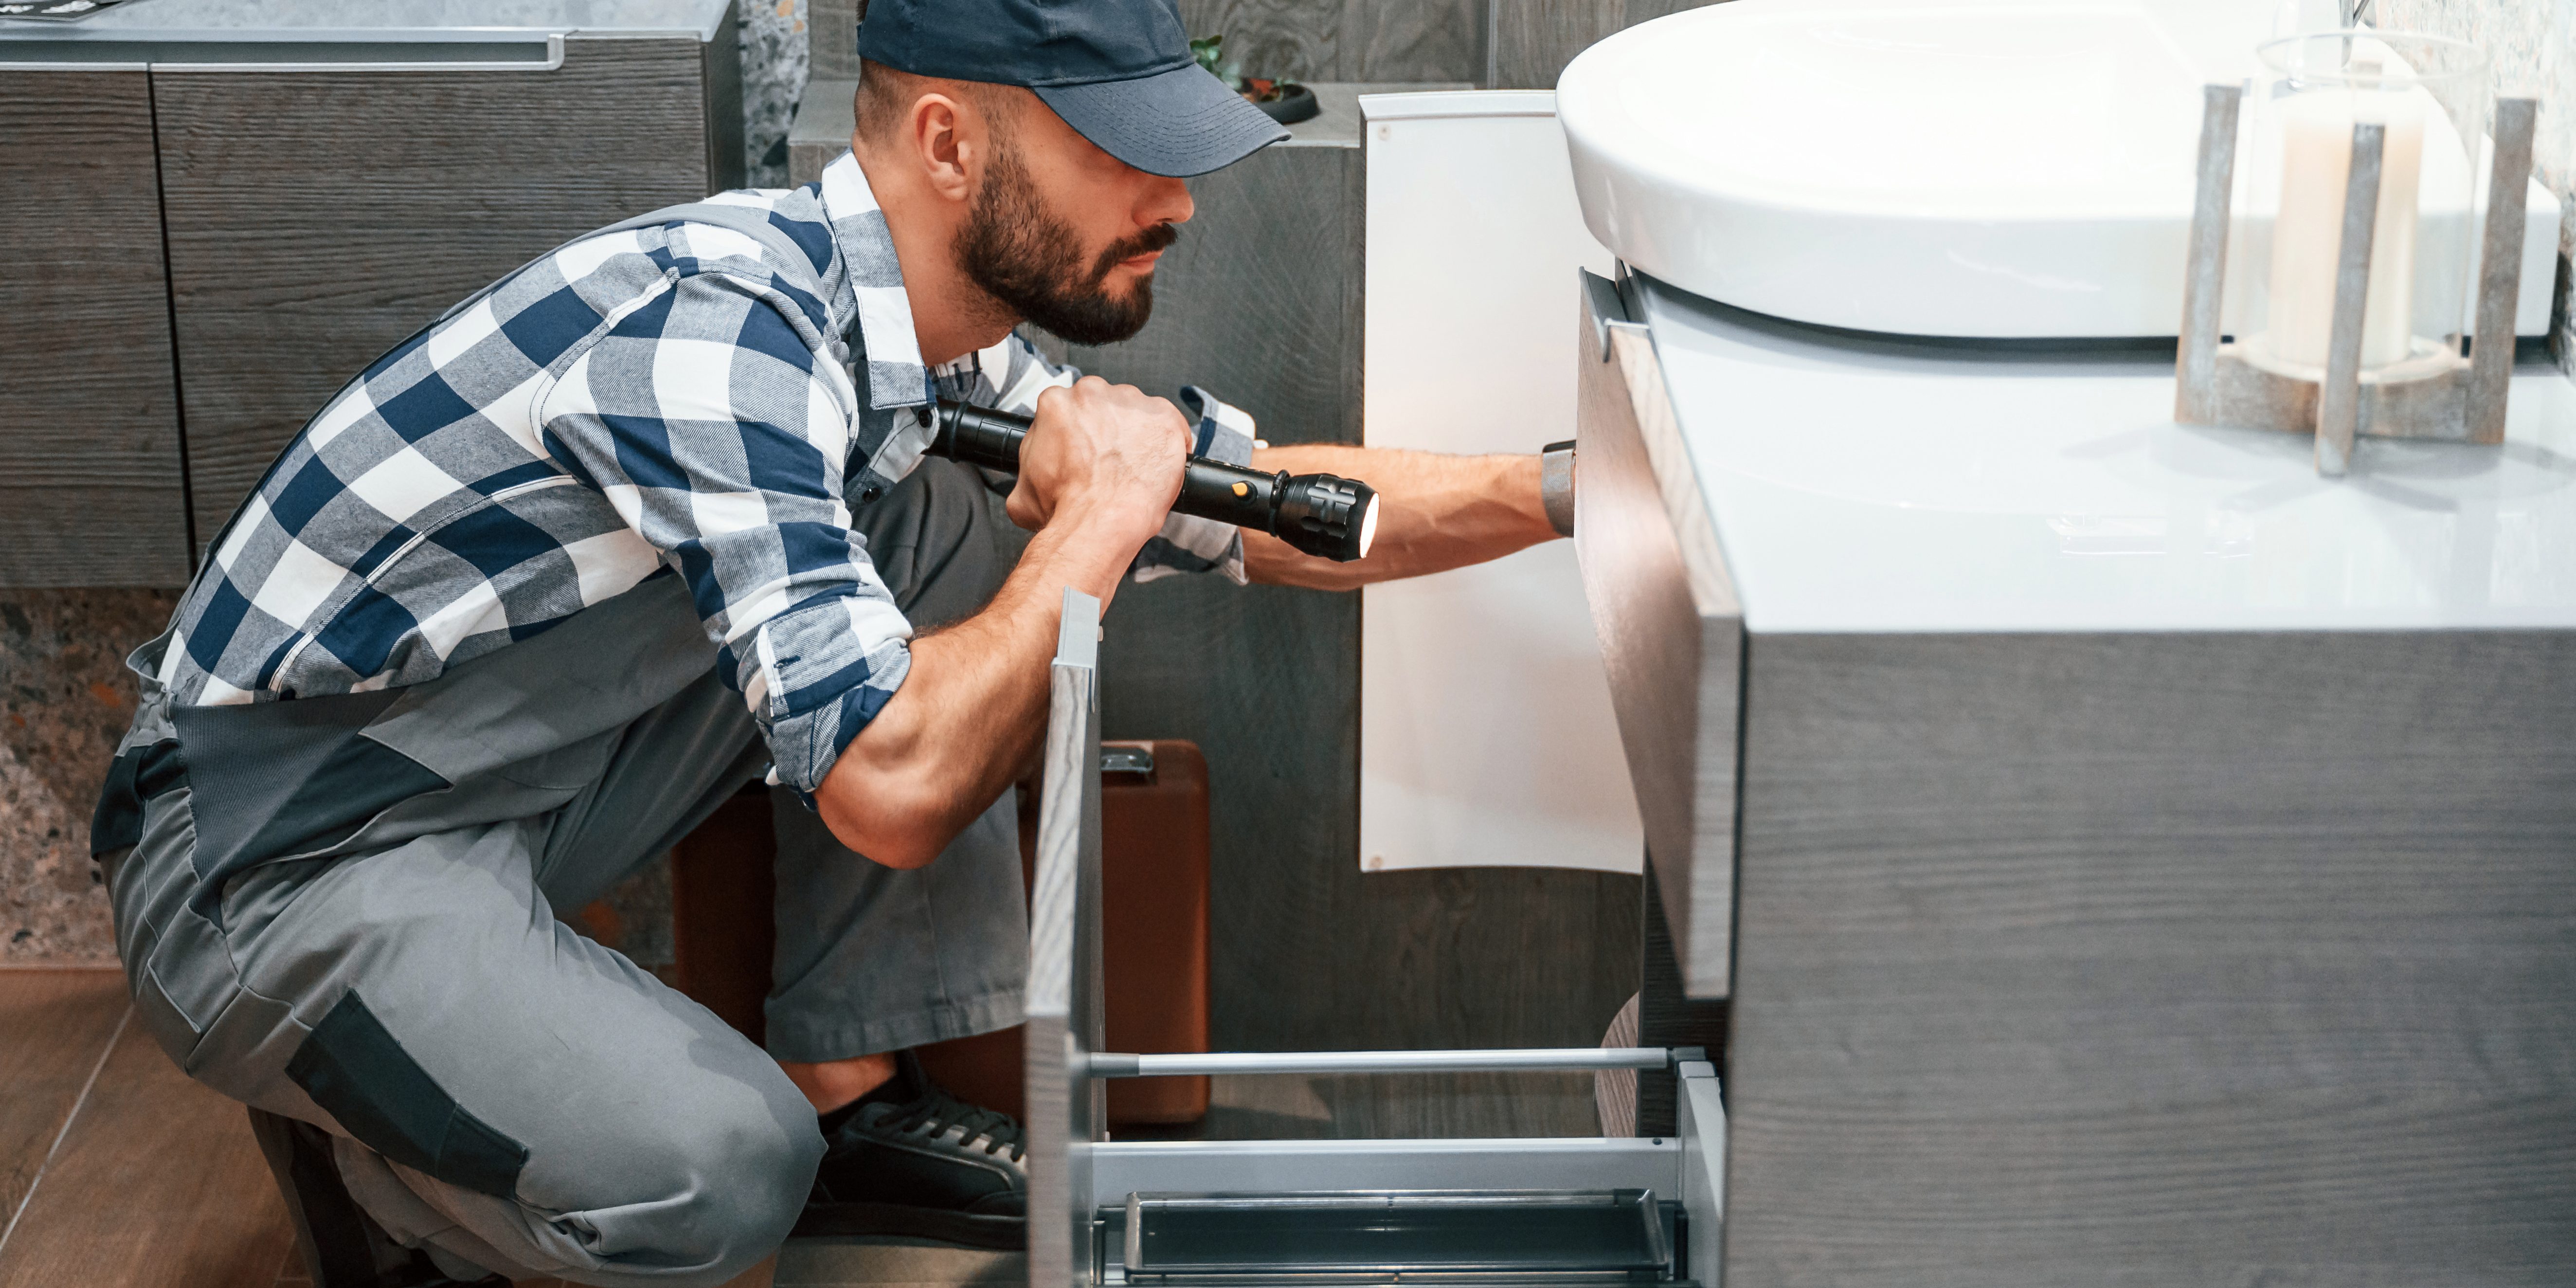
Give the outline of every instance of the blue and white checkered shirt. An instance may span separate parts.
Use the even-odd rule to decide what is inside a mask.
[[[930,436],[925,406],[936,393],[1020,411],[1073,378],[1016,338],[926,371],[886,222],[855,159],[845,154],[804,189],[731,192],[581,238],[528,265],[373,364],[294,438],[231,522],[182,601],[158,680],[178,705],[237,704],[406,686],[540,632],[667,569],[685,579],[723,675],[743,696],[772,749],[778,780],[809,793],[905,678],[911,629],[852,528],[852,514],[911,471]],[[1176,517],[1139,557],[1137,575],[1215,569],[1242,581],[1240,533],[1222,524]],[[1199,417],[1201,453],[1247,463],[1254,433],[1249,418],[1192,388],[1182,398]]]

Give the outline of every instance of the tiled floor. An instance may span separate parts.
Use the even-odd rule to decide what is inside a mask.
[[[307,1282],[293,1251],[284,1209],[238,1105],[190,1081],[130,1020],[123,978],[117,971],[0,969],[0,1288],[282,1288]],[[1479,1074],[1426,1077],[1216,1079],[1209,1118],[1191,1134],[1222,1138],[1588,1135],[1596,1131],[1588,1076]],[[782,1250],[773,1269],[736,1281],[739,1288],[770,1282],[778,1288],[944,1288],[1025,1283],[1022,1256],[880,1242],[797,1239]]]

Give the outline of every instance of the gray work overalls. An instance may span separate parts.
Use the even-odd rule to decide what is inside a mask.
[[[764,769],[768,758],[740,696],[723,684],[683,583],[665,572],[542,633],[403,689],[243,706],[174,708],[154,680],[169,634],[132,655],[144,694],[100,815],[108,871],[120,952],[143,1026],[195,1079],[248,1104],[325,1127],[352,1193],[391,1234],[515,1276],[563,1275],[598,1284],[720,1283],[774,1249],[798,1215],[823,1149],[814,1113],[775,1062],[838,1059],[1000,1028],[1019,1021],[1027,934],[1013,808],[998,801],[930,867],[895,872],[848,852],[789,791],[776,790],[778,948],[766,1054],[704,1009],[555,919],[645,866]],[[983,479],[968,468],[932,459],[855,517],[878,569],[917,628],[971,615],[999,588],[1023,543]]]

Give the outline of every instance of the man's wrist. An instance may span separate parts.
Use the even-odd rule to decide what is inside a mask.
[[[1143,545],[1159,530],[1159,523],[1147,527],[1131,508],[1075,502],[1059,506],[1041,530],[1039,546],[1048,547],[1048,557],[1069,565],[1064,573],[1089,593],[1098,594],[1122,577]]]
[[[1096,537],[1114,544],[1124,543],[1131,552],[1161,530],[1167,511],[1146,509],[1130,504],[1069,497],[1057,510],[1048,526],[1064,525],[1070,535],[1080,532],[1086,539]]]

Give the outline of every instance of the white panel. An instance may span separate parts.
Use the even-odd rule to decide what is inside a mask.
[[[1550,866],[1633,872],[1641,868],[1642,836],[1571,542],[1557,541],[1494,563],[1363,591],[1360,836],[1362,865],[1371,870],[1444,866]],[[1529,451],[1574,436],[1578,265],[1609,273],[1612,260],[1584,228],[1549,92],[1513,91],[1363,96],[1367,156],[1364,435],[1368,445],[1465,453]]]

